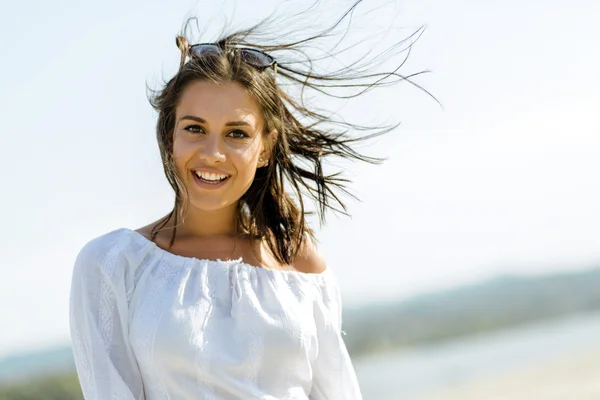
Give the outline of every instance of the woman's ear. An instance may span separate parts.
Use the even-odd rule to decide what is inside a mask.
[[[268,133],[265,138],[264,143],[263,150],[259,158],[259,162],[258,167],[264,167],[268,165],[269,161],[272,156],[272,150],[276,143],[278,135],[278,130],[274,129]]]
[[[272,129],[267,136],[266,140],[267,144],[267,148],[270,155],[277,141],[278,136],[278,132],[276,129]]]

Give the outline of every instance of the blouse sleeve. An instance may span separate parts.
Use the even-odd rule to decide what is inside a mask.
[[[313,367],[313,384],[309,400],[335,400],[339,399],[350,400],[363,400],[354,368],[342,336],[342,305],[340,289],[337,280],[331,271],[325,271],[329,275],[320,286],[321,294],[315,303],[315,316],[317,328],[318,344],[318,354]]]
[[[110,257],[110,251],[106,251],[96,242],[92,241],[84,246],[77,256],[73,272],[69,307],[70,327],[73,352],[76,368],[83,394],[86,400],[143,400],[144,396],[142,381],[135,357],[128,340],[128,310],[126,292],[126,263],[123,256],[120,260]]]

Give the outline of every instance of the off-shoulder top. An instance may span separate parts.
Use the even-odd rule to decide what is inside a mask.
[[[269,270],[244,263],[241,259],[226,261],[185,257],[168,252],[134,230],[121,228],[89,240],[78,253],[73,270],[69,309],[72,347],[79,380],[86,400],[231,400],[235,399],[362,400],[356,374],[342,337],[340,292],[336,276],[329,267],[317,275],[287,270]]]

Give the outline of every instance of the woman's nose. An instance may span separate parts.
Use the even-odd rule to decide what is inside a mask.
[[[223,150],[223,146],[221,138],[218,134],[209,134],[203,144],[201,148],[200,154],[201,158],[207,162],[212,163],[216,163],[225,161],[225,154]]]

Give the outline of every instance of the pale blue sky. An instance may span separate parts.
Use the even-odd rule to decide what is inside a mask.
[[[419,80],[444,103],[444,111],[420,92],[403,85],[370,95],[367,101],[345,107],[343,113],[371,123],[390,116],[404,121],[400,128],[366,149],[370,154],[390,157],[383,166],[350,165],[351,188],[363,201],[348,204],[353,219],[330,216],[328,225],[319,232],[323,254],[339,276],[347,306],[390,297],[398,298],[508,272],[539,273],[578,268],[600,262],[600,119],[600,58],[598,50],[600,3],[593,1],[477,1],[407,0],[397,2],[398,19],[410,32],[425,23],[429,27],[416,46],[405,71],[434,70]],[[173,196],[162,171],[154,134],[155,115],[145,99],[145,85],[175,72],[179,55],[173,41],[189,11],[198,10],[191,1],[91,1],[8,2],[0,15],[0,108],[3,184],[0,200],[2,234],[0,354],[68,341],[68,297],[73,261],[80,247],[91,238],[120,227],[137,228],[167,213]],[[240,1],[234,22],[267,14],[276,1]],[[204,13],[221,15],[215,1]],[[380,22],[374,19],[360,24],[373,27]]]

